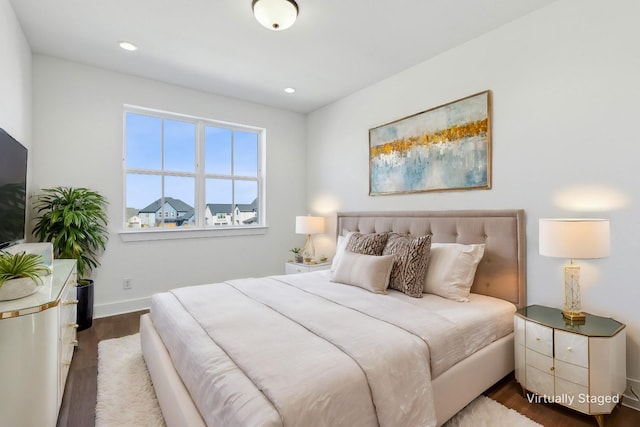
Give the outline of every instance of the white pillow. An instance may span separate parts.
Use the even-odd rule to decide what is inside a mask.
[[[395,255],[384,255],[380,256],[359,254],[347,251],[342,254],[339,264],[336,269],[332,274],[331,281],[359,287],[375,293],[385,294],[389,283],[389,279],[394,262]]]
[[[340,260],[346,249],[347,244],[351,236],[355,232],[348,232],[345,236],[339,235],[337,241],[336,252],[332,261],[331,271],[335,271]]]
[[[432,243],[424,287],[424,292],[430,293],[461,302],[468,302],[468,296],[475,277],[477,267],[484,253],[485,244],[474,244],[468,245],[453,243]]]

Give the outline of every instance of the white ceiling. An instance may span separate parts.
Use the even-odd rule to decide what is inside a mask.
[[[555,1],[545,0],[297,0],[300,10],[297,22],[289,30],[274,32],[263,27],[252,17],[251,0],[10,0],[33,51],[87,64],[304,113],[312,111]],[[126,52],[118,47],[118,41],[130,41],[140,48],[135,52]],[[284,94],[284,87],[296,87],[296,94]]]

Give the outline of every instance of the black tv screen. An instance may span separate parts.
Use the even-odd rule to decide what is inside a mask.
[[[8,246],[19,240],[24,239],[25,233],[26,195],[27,161],[27,149],[6,132],[0,128],[0,248]]]

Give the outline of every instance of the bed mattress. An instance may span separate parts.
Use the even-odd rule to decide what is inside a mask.
[[[494,298],[472,294],[470,303],[460,303],[429,295],[419,300],[391,290],[387,295],[372,294],[362,289],[329,281],[329,271],[233,281],[183,288],[156,295],[152,298],[151,318],[170,355],[175,367],[203,418],[209,425],[302,426],[345,425],[362,426],[435,425],[431,380],[476,350],[511,332],[514,305]]]

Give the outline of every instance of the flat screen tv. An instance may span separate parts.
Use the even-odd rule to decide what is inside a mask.
[[[27,149],[6,132],[0,128],[0,248],[6,247],[25,238],[26,193],[27,169]]]

